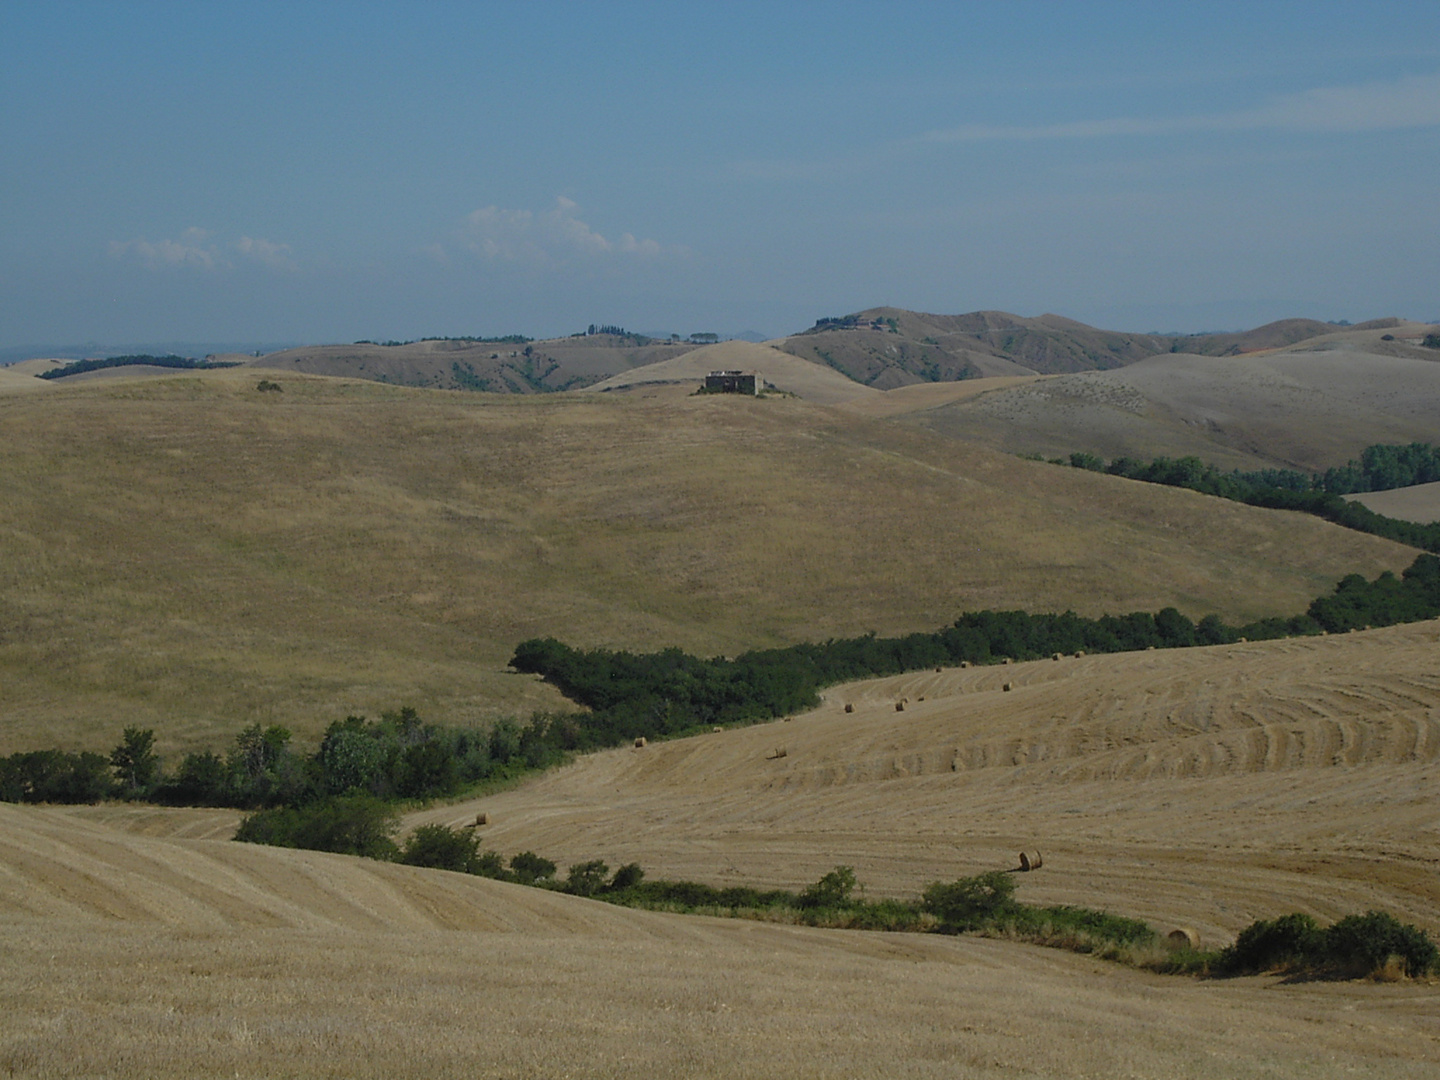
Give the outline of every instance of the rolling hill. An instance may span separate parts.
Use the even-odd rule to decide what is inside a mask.
[[[549,634],[578,645],[649,649],[675,645],[706,655],[833,636],[937,629],[964,610],[1017,607],[1098,614],[1175,605],[1195,617],[1214,612],[1233,620],[1297,612],[1344,575],[1407,567],[1414,551],[1304,517],[1012,458],[890,418],[789,398],[692,397],[684,386],[632,394],[462,395],[243,368],[61,385],[43,393],[0,396],[0,754],[45,745],[108,750],[125,724],[157,728],[164,752],[222,746],[249,722],[282,723],[306,741],[344,715],[414,705],[425,719],[457,724],[559,704],[553,692],[504,670],[516,642]],[[281,391],[258,391],[257,375],[279,380]]]
[[[698,348],[668,360],[635,368],[593,385],[590,389],[601,392],[668,384],[682,384],[687,388],[703,382],[706,375],[715,370],[743,370],[760,372],[767,384],[780,391],[820,404],[834,404],[881,396],[880,392],[857,383],[833,370],[796,357],[768,345],[733,341]]]
[[[807,1077],[1306,1077],[1336,1073],[1418,1079],[1439,1065],[1431,985],[1288,981],[1273,976],[1213,981],[1151,975],[1085,956],[997,940],[832,930],[636,911],[461,875],[217,840],[224,811],[0,807],[0,943],[7,977],[0,989],[0,1066],[17,1075],[205,1076],[209,1075]],[[564,861],[596,858],[724,884],[801,884],[837,864],[853,865],[871,895],[910,895],[927,880],[1013,865],[1016,850],[1041,848],[1046,865],[1018,883],[1025,900],[1096,905],[1225,941],[1250,920],[1299,909],[1325,920],[1373,905],[1437,930],[1433,790],[1440,753],[1440,683],[1433,671],[1440,623],[1333,637],[930,672],[836,687],[817,711],[784,722],[593,755],[508,793],[410,814],[407,823],[464,821],[486,808],[485,845],[509,853],[528,847]]]
[[[1285,348],[1239,356],[1162,355],[1112,370],[1079,373],[1016,384],[983,396],[933,405],[919,396],[908,421],[929,430],[1011,452],[1065,457],[1073,451],[1086,451],[1107,458],[1195,455],[1226,468],[1278,467],[1314,471],[1343,464],[1371,443],[1434,442],[1440,413],[1440,353],[1400,342],[1382,342],[1379,330],[1350,330]]]
[[[694,344],[654,340],[634,335],[593,334],[535,341],[507,341],[427,340],[398,345],[368,344],[310,346],[286,350],[257,358],[237,357],[249,366],[291,372],[370,379],[395,385],[519,394],[543,393],[584,387],[631,368],[660,362],[697,348]]]
[[[863,384],[886,390],[915,383],[1029,374],[1057,374],[1114,369],[1161,354],[1236,355],[1334,335],[1340,327],[1307,319],[1287,319],[1241,333],[1181,335],[1139,334],[1101,330],[1072,319],[1050,314],[1029,318],[998,311],[982,311],[961,315],[934,315],[883,306],[842,317],[822,319],[812,329],[774,342],[778,348],[832,368]],[[1382,332],[1405,328],[1399,320],[1387,317],[1347,329],[1379,338]]]

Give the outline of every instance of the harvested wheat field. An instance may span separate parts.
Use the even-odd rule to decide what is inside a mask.
[[[236,816],[226,811],[0,807],[0,1069],[21,1076],[1289,1077],[1343,1075],[1422,1078],[1440,1066],[1440,1018],[1434,986],[1410,983],[1284,983],[1272,977],[1213,981],[1157,976],[1073,954],[997,940],[828,930],[636,911],[466,876],[222,841]],[[639,861],[655,875],[754,885],[806,883],[837,863],[853,865],[872,895],[910,895],[926,881],[1012,865],[1020,848],[1043,850],[1045,866],[1020,880],[1024,900],[1086,904],[1148,919],[1163,931],[1183,924],[1218,945],[1251,920],[1299,909],[1324,920],[1373,906],[1439,930],[1440,622],[1324,638],[1041,662],[916,674],[834,688],[821,708],[793,720],[593,755],[508,793],[413,814],[407,823],[468,821],[487,810],[486,846],[571,860]]]
[[[1020,849],[1043,851],[1045,871],[1022,878],[1021,897],[1032,902],[1079,904],[1167,924],[1194,926],[1208,942],[1226,940],[1254,919],[1297,909],[1326,920],[1377,905],[1437,932],[1440,924],[1440,623],[1431,622],[1346,635],[926,672],[831,688],[821,708],[785,722],[596,754],[512,793],[419,814],[415,821],[468,822],[479,807],[491,814],[484,841],[506,854],[530,848],[564,864],[601,857],[614,866],[636,860],[657,876],[787,887],[806,885],[837,864],[852,865],[873,895],[914,895],[926,882],[1014,866]]]

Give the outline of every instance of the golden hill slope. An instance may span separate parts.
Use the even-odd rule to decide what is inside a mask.
[[[457,723],[560,701],[552,692],[502,670],[516,642],[546,633],[583,646],[650,648],[677,645],[706,655],[829,636],[939,628],[965,609],[1017,607],[1095,613],[1177,606],[1197,617],[1211,611],[1236,619],[1297,611],[1346,573],[1404,568],[1412,550],[1306,518],[997,455],[941,437],[791,399],[623,395],[467,396],[320,378],[286,377],[281,392],[257,392],[254,373],[236,369],[156,379],[118,379],[0,399],[0,752],[51,744],[109,749],[125,723],[157,728],[165,751],[224,743],[247,722],[282,723],[308,738],[343,715],[414,704],[427,719]]]
[[[882,393],[854,381],[826,366],[793,356],[769,345],[730,341],[696,349],[671,359],[636,368],[614,376],[588,388],[595,391],[607,391],[659,384],[681,382],[691,389],[713,370],[757,371],[771,386],[820,405],[880,398]]]
[[[1440,396],[1440,353],[1399,343],[1380,342],[1380,331],[1352,331],[1290,348],[1240,356],[1162,355],[1110,371],[1093,371],[1031,381],[976,398],[915,409],[910,421],[930,430],[1012,452],[1060,456],[1083,450],[1108,458],[1195,455],[1226,468],[1281,467],[1315,471],[1346,463],[1368,444],[1435,440]]]
[[[1440,769],[1440,622],[1353,634],[1253,644],[1089,657],[913,674],[830,689],[821,708],[785,722],[589,756],[516,791],[416,815],[418,821],[466,822],[481,808],[491,815],[484,842],[505,854],[534,849],[564,864],[602,857],[613,866],[636,860],[663,877],[796,888],[845,863],[878,895],[913,895],[929,881],[1013,866],[1021,848],[1045,853],[1045,870],[1020,879],[1026,900],[1098,907],[1160,923],[1197,926],[1210,941],[1223,940],[1254,919],[1299,909],[1327,919],[1378,906],[1440,932],[1440,829],[1436,828],[1434,792]]]
[[[18,1075],[569,1076],[1195,1077],[1428,1076],[1440,1063],[1432,986],[1364,983],[1282,985],[1268,978],[1208,982],[1148,975],[1085,957],[996,941],[822,930],[640,912],[446,873],[201,839],[216,813],[128,808],[0,808],[0,1066]],[[791,721],[595,755],[504,795],[412,815],[409,822],[463,820],[482,805],[495,816],[485,842],[509,853],[526,846],[560,859],[638,860],[653,872],[736,884],[802,884],[838,863],[854,864],[873,895],[910,894],[927,880],[1013,864],[1016,850],[1042,848],[1046,866],[1019,881],[1028,901],[1081,903],[1199,929],[1217,943],[1251,920],[1297,909],[1325,918],[1377,906],[1437,930],[1435,782],[1440,776],[1440,622],[1328,638],[929,672],[835,688],[822,708]]]

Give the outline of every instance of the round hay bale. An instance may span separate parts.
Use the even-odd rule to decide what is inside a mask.
[[[1009,682],[1005,682],[1002,687],[1003,692],[1008,692],[1012,691],[1013,687],[1013,683]]]
[[[637,737],[634,741],[634,748],[643,748],[647,745],[647,741],[645,737]]]
[[[1009,665],[1013,662],[1011,657],[1006,657],[1002,659],[1002,664]]]
[[[936,673],[942,673],[943,669],[941,667],[937,667],[935,670]]]
[[[787,723],[792,721],[793,717],[787,716],[783,718],[783,722],[787,722]]]
[[[484,812],[478,812],[474,820],[474,826],[484,826],[489,824],[489,820],[488,813]]]
[[[723,730],[722,727],[717,725],[713,727],[713,733],[719,733]]]
[[[1202,941],[1197,931],[1189,927],[1180,927],[1169,932],[1166,937],[1166,946],[1172,950],[1185,949],[1198,950]]]
[[[844,712],[849,714],[854,712],[854,706],[851,702],[844,705]]]
[[[1052,657],[1052,661],[1060,661],[1062,658],[1062,654],[1059,652],[1055,652]]]
[[[905,701],[896,702],[894,707],[896,712],[903,712],[905,709]]]
[[[1249,638],[1242,636],[1238,638],[1239,643],[1247,643]]]
[[[1074,654],[1075,659],[1082,658],[1086,655],[1084,650],[1077,650]]]
[[[1156,646],[1152,645],[1146,645],[1146,651],[1155,651]]]
[[[963,669],[967,669],[972,665],[968,660],[960,662],[960,667]]]

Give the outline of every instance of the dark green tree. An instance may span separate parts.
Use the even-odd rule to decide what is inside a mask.
[[[122,741],[112,750],[109,760],[114,772],[119,794],[125,798],[134,799],[143,798],[151,792],[159,775],[160,759],[154,748],[155,734],[152,729],[140,729],[136,727],[126,727],[122,734]]]

